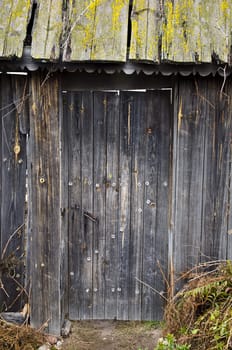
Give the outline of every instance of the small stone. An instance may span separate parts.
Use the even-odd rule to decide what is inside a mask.
[[[41,346],[37,349],[40,350],[50,350],[51,349],[50,345],[46,344],[45,344]]]
[[[59,349],[61,348],[63,343],[61,343],[63,342],[59,340],[56,345],[56,348]]]
[[[70,334],[72,325],[70,321],[69,320],[65,320],[63,326],[61,330],[61,335],[64,337],[66,337]]]
[[[48,343],[52,345],[56,344],[58,340],[57,337],[56,337],[52,335],[48,335],[47,338]]]

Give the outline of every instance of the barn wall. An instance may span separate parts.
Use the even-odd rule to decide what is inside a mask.
[[[210,78],[200,79],[180,79],[176,93],[175,108],[173,158],[173,191],[172,210],[173,256],[174,269],[177,274],[186,270],[201,262],[212,260],[231,258],[231,185],[231,170],[232,154],[231,150],[232,134],[232,115],[231,106],[232,102],[231,89],[231,78],[224,85],[222,80]]]
[[[0,132],[1,153],[0,158],[2,166],[0,173],[1,215],[0,221],[2,253],[11,234],[25,222],[24,209],[26,158],[26,135],[28,131],[28,115],[25,102],[22,109],[17,101],[30,100],[30,128],[28,148],[29,200],[28,256],[29,266],[27,279],[31,284],[32,325],[41,326],[44,322],[48,322],[50,332],[59,333],[63,314],[67,313],[68,267],[67,263],[68,229],[67,215],[68,199],[64,189],[68,186],[66,174],[67,165],[67,156],[61,149],[60,139],[68,130],[66,118],[61,118],[62,103],[59,77],[42,75],[35,73],[29,79],[29,96],[26,91],[25,78],[11,78],[7,76],[1,76],[0,111],[1,115]],[[170,273],[175,276],[196,264],[207,260],[232,258],[232,215],[231,210],[232,142],[232,116],[231,79],[227,79],[225,83],[217,78],[180,78],[175,84],[173,96],[173,136],[171,173],[170,180],[172,184],[170,203],[169,259]],[[21,228],[11,241],[6,252],[12,253],[20,246],[17,254],[21,255],[24,244]],[[1,289],[1,301],[9,300]],[[3,285],[12,292],[11,281]],[[72,81],[72,90],[76,89]],[[66,79],[65,88],[69,87]]]
[[[26,136],[28,129],[28,113],[27,104],[28,100],[27,83],[27,79],[24,77],[5,75],[1,75],[0,80],[0,115],[1,119],[0,126],[0,158],[1,162],[0,175],[0,254],[1,261],[0,278],[1,287],[0,292],[0,310],[16,310],[21,307],[22,299],[25,295],[23,290],[24,276],[24,265],[23,261],[24,247],[25,215],[25,192],[26,170]],[[2,273],[5,268],[5,274]]]

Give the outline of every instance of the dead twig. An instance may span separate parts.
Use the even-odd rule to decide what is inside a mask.
[[[160,292],[154,288],[152,287],[148,284],[141,280],[136,277],[135,278],[138,282],[152,290],[152,291],[156,293],[166,301],[168,301],[168,299]]]

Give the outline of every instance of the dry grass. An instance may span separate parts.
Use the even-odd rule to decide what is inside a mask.
[[[0,350],[31,350],[38,349],[39,346],[45,343],[45,336],[28,326],[19,326],[12,324],[6,322],[0,319]]]
[[[167,328],[166,331],[175,335],[179,342],[191,344],[191,349],[195,350],[223,350],[232,349],[232,261],[224,261],[220,262],[210,262],[196,267],[182,277],[189,280],[181,291],[177,293],[175,297],[168,302],[165,313],[166,324]]]

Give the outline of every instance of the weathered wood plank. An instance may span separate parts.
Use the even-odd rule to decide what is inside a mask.
[[[117,290],[115,291],[117,294],[117,319],[125,320],[129,320],[129,305],[128,301],[129,297],[129,288],[128,283],[130,274],[129,267],[130,236],[130,227],[131,217],[130,213],[131,203],[131,161],[132,157],[131,153],[132,141],[132,116],[131,111],[132,105],[132,101],[126,92],[121,92],[120,105],[120,142],[119,177],[120,181],[119,204],[119,228],[118,251],[118,262],[117,266],[118,270],[117,285]]]
[[[105,220],[106,190],[105,186],[106,172],[106,136],[107,100],[104,92],[94,92],[94,110],[95,114],[94,119],[94,181],[94,216],[98,219],[94,227],[94,240],[93,249],[98,251],[98,254],[94,254],[93,259],[93,287],[96,291],[93,295],[93,319],[104,319],[105,315],[105,266],[107,262],[105,258],[105,234],[106,224]]]
[[[145,103],[147,107],[147,118],[145,126],[146,143],[145,146],[145,180],[144,213],[143,263],[142,280],[148,285],[161,293],[165,294],[167,288],[162,273],[167,277],[168,267],[168,238],[169,216],[169,202],[170,190],[169,175],[171,157],[170,153],[171,135],[171,114],[170,105],[171,107],[170,91],[158,91],[147,93]],[[144,286],[142,297],[142,320],[162,319],[163,311],[162,309],[163,303],[158,293],[154,293],[151,289]]]
[[[17,77],[10,77],[6,75],[2,76],[1,95],[1,161],[1,245],[1,253],[2,257],[6,257],[11,254],[18,258],[21,257],[24,251],[24,231],[25,209],[25,194],[26,172],[26,136],[20,132],[20,114],[27,102],[24,98],[26,93],[23,88],[18,90],[17,87]],[[1,291],[1,300],[4,304],[8,309],[15,299],[17,301],[13,305],[13,310],[17,310],[20,306],[21,297],[17,299],[19,292],[17,283],[23,283],[23,262],[19,259],[19,265],[15,269],[14,278],[4,278],[3,282],[9,297]],[[15,101],[15,95],[19,96],[19,101]]]
[[[69,144],[67,140],[69,140],[69,117],[68,119],[69,111],[69,97],[66,91],[65,92],[60,90],[60,122],[61,128],[60,132],[61,142],[61,203],[61,266],[61,304],[62,320],[64,320],[67,316],[69,312],[69,289],[70,285],[69,280],[72,277],[66,272],[69,271],[69,239],[68,235],[69,211],[68,209],[69,205],[69,193],[68,189],[69,177]]]
[[[129,0],[92,0],[90,1],[82,0],[70,1],[68,11],[68,16],[69,20],[68,29],[64,42],[64,50],[63,61],[96,60],[119,61],[126,61],[127,43],[127,36],[128,20],[127,20],[129,5]]]
[[[9,2],[8,0],[1,0],[0,3],[1,13],[0,36],[0,57],[13,57],[11,56],[21,57],[22,56],[24,40],[26,35],[27,26],[31,10],[32,0],[13,0]]]
[[[19,121],[19,129],[22,134],[27,134],[29,131],[29,102],[28,104],[29,96],[28,88],[29,84],[29,80],[28,77],[22,76],[18,76],[12,81],[13,85],[13,97],[16,109],[18,113]]]
[[[82,221],[81,231],[78,235],[81,239],[81,248],[79,252],[81,261],[80,270],[81,268],[81,281],[82,297],[80,305],[80,314],[82,314],[82,318],[89,319],[93,319],[93,293],[97,293],[93,289],[93,255],[98,255],[97,250],[93,251],[93,240],[94,228],[97,227],[97,223],[93,221],[94,214],[93,205],[93,195],[94,191],[93,184],[94,183],[93,176],[93,148],[94,126],[93,94],[92,92],[91,92],[83,92],[80,101],[80,114],[81,136],[81,168],[82,190],[81,189],[82,197],[81,202],[82,208]],[[80,288],[80,280],[77,285],[77,288]]]
[[[2,245],[2,234],[1,236],[2,228],[2,219],[1,210],[2,204],[0,201],[0,251],[1,253],[3,248]],[[2,116],[1,114],[0,129],[0,145],[2,151],[2,149]],[[0,170],[0,196],[2,202],[2,170]],[[3,107],[2,100],[2,94],[0,94],[0,107],[1,111]],[[0,90],[2,90],[2,74],[0,77]],[[1,150],[0,153],[0,164],[2,164],[2,152]],[[0,294],[0,299],[2,302],[2,298]]]
[[[229,166],[228,162],[229,158],[231,137],[231,119],[230,110],[231,104],[228,92],[230,88],[226,87],[226,94],[220,95],[221,83],[211,79],[208,83],[208,95],[207,100],[215,109],[206,115],[205,157],[204,194],[203,203],[202,249],[205,256],[212,259],[216,259],[220,258],[225,259],[226,255],[228,240],[228,203],[229,199],[228,195],[229,181]]]
[[[201,96],[201,89],[198,96],[193,80],[181,80],[179,87],[179,99],[177,115],[177,121],[175,124],[175,138],[174,151],[176,164],[174,164],[175,178],[175,189],[173,201],[175,207],[175,211],[173,215],[174,253],[173,259],[174,263],[174,268],[177,275],[187,269],[198,263],[200,258],[201,246],[202,205],[204,165],[205,127],[205,115],[208,105]]]
[[[68,236],[69,254],[69,269],[70,273],[69,280],[69,314],[71,319],[79,318],[79,309],[83,298],[80,286],[81,274],[80,263],[81,265],[81,255],[82,253],[80,240],[82,211],[81,204],[81,130],[80,126],[81,94],[71,93],[73,94],[68,94],[67,105],[67,115],[69,116],[67,124],[68,129],[66,142],[68,146],[68,155],[69,159],[68,172],[68,205],[69,203],[68,211],[69,221],[68,228],[69,232]],[[75,269],[77,265],[79,269]]]
[[[217,114],[216,121],[216,135],[215,135],[217,147],[216,156],[217,161],[216,174],[216,188],[214,189],[215,199],[215,222],[214,226],[215,246],[218,250],[218,259],[225,259],[227,256],[227,248],[229,243],[228,226],[228,209],[230,197],[229,188],[230,190],[230,163],[231,151],[230,147],[232,140],[232,117],[231,110],[232,106],[231,99],[231,82],[228,82],[225,87],[224,93],[220,93],[222,83],[220,80],[216,86],[216,107]],[[214,85],[210,82],[209,86],[211,87]]]
[[[144,189],[145,185],[144,170],[144,147],[145,143],[144,120],[147,117],[145,103],[145,93],[134,93],[130,93],[130,97],[132,102],[130,111],[131,115],[132,139],[131,138],[132,148],[131,181],[131,214],[130,240],[129,263],[129,267],[130,275],[128,283],[129,291],[129,319],[134,320],[141,320],[141,284],[137,279],[141,281],[143,256],[143,240],[144,232],[143,228],[144,218]]]
[[[29,155],[28,166],[30,170],[30,177],[29,181],[30,191],[30,203],[29,207],[31,220],[30,221],[31,226],[29,231],[32,235],[29,237],[31,247],[30,258],[32,262],[30,274],[31,276],[31,324],[35,327],[39,327],[47,321],[49,333],[60,334],[61,325],[60,292],[60,267],[61,263],[60,256],[60,168],[60,148],[59,125],[59,84],[57,76],[50,77],[48,78],[37,73],[32,76],[30,83],[31,90],[30,105],[30,122]]]
[[[92,43],[91,60],[106,60],[111,61],[126,62],[127,46],[128,20],[129,0],[98,0],[99,4],[96,9],[95,22],[93,42]]]
[[[38,59],[43,59],[47,60],[54,61],[58,60],[60,56],[60,51],[61,37],[63,26],[62,16],[63,4],[63,0],[37,0],[37,13],[33,31],[32,36],[32,43],[31,54],[33,58]]]
[[[167,0],[164,4],[164,12],[165,22],[162,33],[162,59],[177,62],[200,62],[211,63],[212,59],[228,62],[230,50],[230,42],[232,7],[232,2],[225,0],[226,1],[217,0],[213,1],[175,0],[176,1]]]
[[[147,60],[155,62],[159,62],[159,46],[161,31],[161,14],[160,1],[156,0],[134,0],[133,3],[133,7],[131,15],[131,22],[132,26],[131,41],[129,58],[136,60]]]
[[[227,230],[228,237],[227,256],[228,259],[232,260],[232,208],[231,210],[232,206],[232,135],[231,138],[230,143],[229,162],[229,185],[228,190],[229,194],[228,209],[227,207],[228,213],[228,232]]]
[[[119,186],[119,180],[118,176],[119,166],[119,110],[119,102],[120,98],[118,92],[109,92],[105,95],[107,103],[107,128],[106,151],[106,158],[107,163],[106,168],[106,208],[105,213],[106,219],[106,236],[105,257],[106,261],[105,270],[105,318],[112,319],[117,318],[117,282],[118,270],[117,266],[118,260],[118,253],[117,249],[118,245],[118,240],[120,235],[119,230],[118,218]]]

